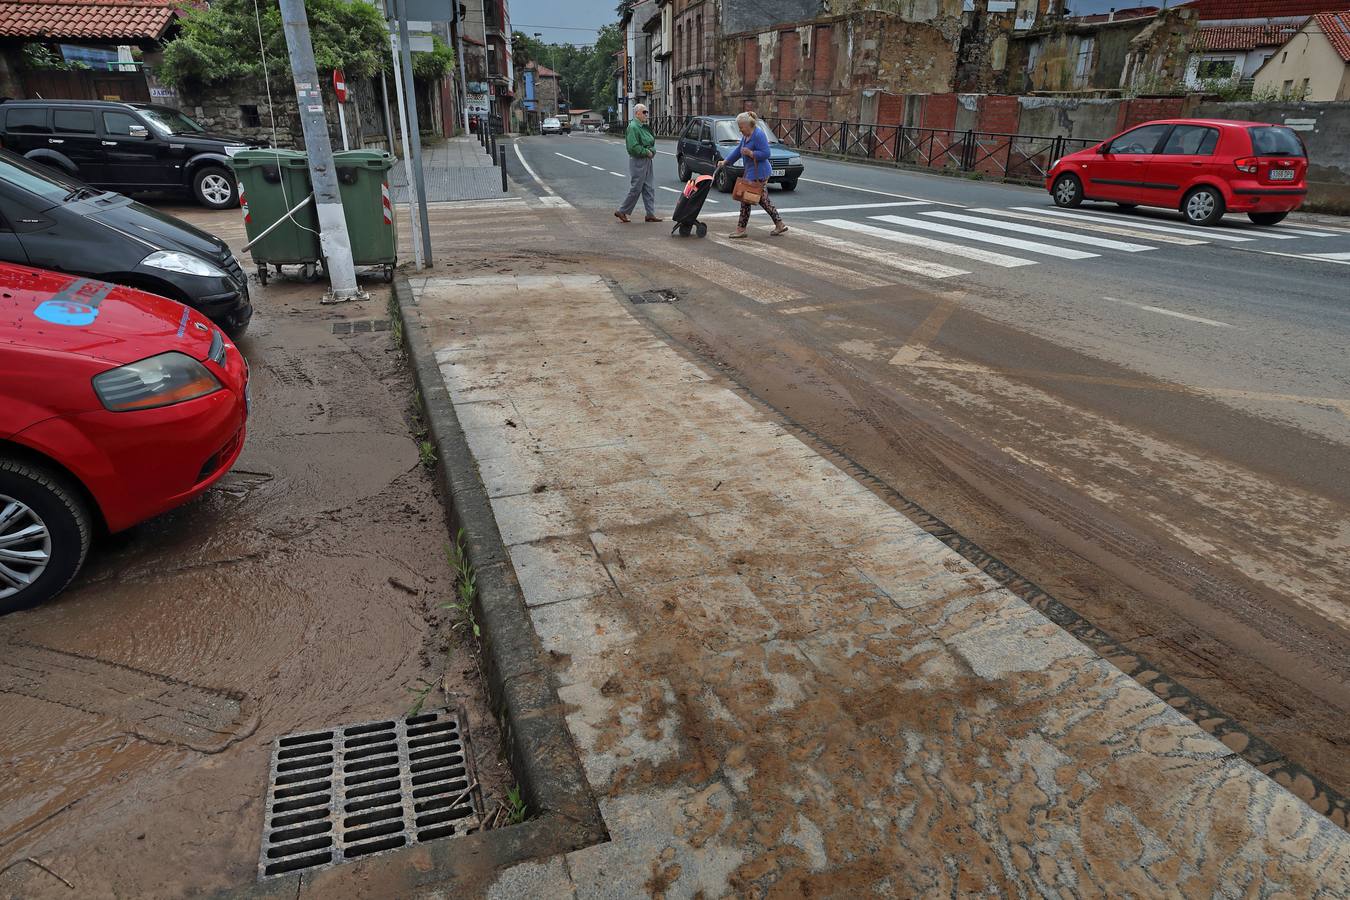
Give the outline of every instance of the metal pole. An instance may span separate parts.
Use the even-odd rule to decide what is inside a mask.
[[[506,151],[504,147],[499,147],[498,152],[498,162],[500,167],[502,188],[503,193],[508,192],[506,162]]]
[[[463,132],[466,136],[469,131],[468,96],[462,38],[463,22],[459,17],[459,0],[450,0],[452,9],[452,16],[455,28],[456,44],[455,52],[457,57],[460,76],[460,104]]]
[[[253,246],[263,239],[283,223],[291,219],[294,214],[313,200],[314,194],[310,193],[301,201],[265,229],[243,247],[241,252],[246,252]]]
[[[344,300],[359,296],[348,232],[332,155],[332,150],[305,8],[303,0],[280,0],[283,25],[299,108],[320,232],[320,241],[333,299]]]
[[[429,267],[432,262],[432,254],[426,205],[425,175],[422,164],[414,78],[411,60],[410,42],[405,0],[395,0],[398,16],[400,39],[399,43],[404,82],[407,88],[405,96],[410,124],[410,137],[420,219],[424,261]]]
[[[384,128],[388,146],[389,153],[394,153],[395,140],[396,136],[394,122],[390,108],[386,76],[382,69],[380,74],[383,108]]]
[[[340,129],[342,136],[343,150],[346,151],[350,150],[346,122],[344,107],[345,104],[339,99],[337,102]]]
[[[408,193],[409,216],[415,264],[419,270],[424,268],[422,245],[419,238],[420,219],[417,213],[417,200],[410,156],[410,144],[401,68],[397,48],[400,39],[391,33],[390,44],[394,65],[395,96],[398,106],[400,127],[402,136],[402,157],[406,186]]]

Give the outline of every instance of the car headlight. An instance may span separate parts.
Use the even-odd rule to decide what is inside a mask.
[[[787,159],[787,166],[798,166],[802,165],[802,158],[799,156],[792,156]]]
[[[203,396],[222,389],[221,382],[197,360],[180,352],[172,351],[101,373],[91,380],[96,394],[106,409],[116,412],[143,410],[172,405]]]
[[[1052,171],[1058,166],[1062,159],[1054,159],[1051,163],[1048,171]]]
[[[224,149],[226,156],[231,158],[238,153],[246,149],[248,149],[246,145],[226,145]]]
[[[175,273],[206,277],[229,277],[225,271],[199,257],[183,252],[165,250],[154,252],[141,261],[143,265]]]

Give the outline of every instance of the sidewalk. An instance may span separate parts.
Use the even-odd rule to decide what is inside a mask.
[[[455,137],[423,144],[422,157],[428,203],[501,198],[506,195],[502,192],[500,171],[475,137]],[[403,164],[399,160],[392,170],[390,183],[396,203],[407,204],[407,184]]]
[[[503,872],[499,895],[588,897],[860,894],[905,897],[993,892],[1000,895],[1345,896],[1350,890],[1350,836],[1063,631],[783,429],[772,416],[653,336],[597,272],[528,275],[503,273],[413,280],[419,313],[475,458],[539,637],[551,658],[570,730],[613,840]]]

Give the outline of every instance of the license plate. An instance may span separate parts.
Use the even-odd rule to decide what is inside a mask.
[[[1292,181],[1295,177],[1295,170],[1289,169],[1271,169],[1269,173],[1271,181]]]
[[[772,175],[775,177],[780,177],[785,176],[785,169],[781,168],[772,169]]]

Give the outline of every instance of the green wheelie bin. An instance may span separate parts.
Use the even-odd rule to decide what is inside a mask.
[[[334,161],[354,262],[358,266],[377,266],[382,268],[386,281],[392,282],[397,260],[397,238],[388,174],[396,159],[387,151],[353,150],[334,153]]]
[[[249,242],[256,241],[249,251],[256,264],[260,283],[267,285],[269,264],[280,273],[282,264],[304,266],[304,278],[311,280],[317,277],[322,258],[316,209],[313,202],[304,205],[261,239],[256,239],[270,227],[287,217],[287,213],[312,193],[306,153],[283,149],[258,149],[240,151],[230,161],[240,187],[240,200]]]

